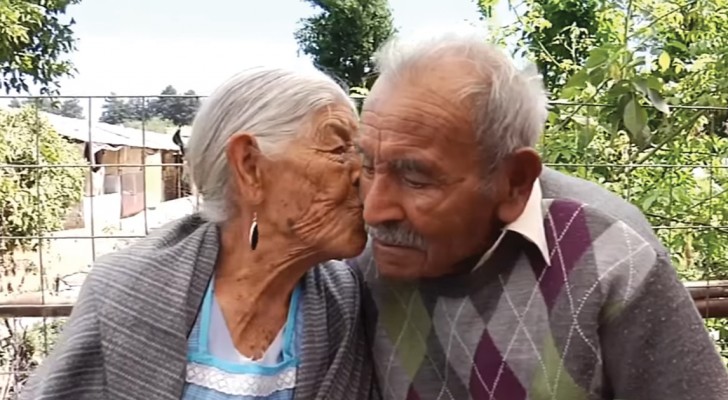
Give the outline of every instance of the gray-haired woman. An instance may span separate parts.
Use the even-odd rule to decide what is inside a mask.
[[[357,123],[354,109],[345,93],[329,78],[318,72],[303,73],[276,69],[252,69],[232,77],[205,100],[195,120],[186,155],[194,185],[202,197],[202,211],[163,228],[123,250],[99,259],[88,278],[59,343],[27,384],[22,399],[368,399],[374,396],[371,365],[360,320],[360,286],[356,274],[342,263],[327,260],[353,257],[363,249],[366,239],[357,188],[361,165],[352,145]]]

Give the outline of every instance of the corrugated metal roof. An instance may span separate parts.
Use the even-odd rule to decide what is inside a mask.
[[[89,139],[94,143],[105,144],[119,146],[140,147],[159,150],[179,150],[172,140],[172,135],[130,128],[98,122],[91,122],[91,134],[89,137],[89,121],[86,119],[77,119],[64,117],[48,113],[41,113],[54,127],[58,133],[68,138],[88,143]]]

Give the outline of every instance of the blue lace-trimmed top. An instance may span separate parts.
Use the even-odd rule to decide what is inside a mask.
[[[214,295],[214,278],[206,292],[200,312],[188,340],[188,351],[185,388],[181,400],[291,400],[295,391],[297,370],[299,363],[299,353],[301,321],[301,285],[297,286],[292,296],[287,320],[283,328],[264,355],[260,360],[252,360],[240,354],[233,345],[233,341]]]

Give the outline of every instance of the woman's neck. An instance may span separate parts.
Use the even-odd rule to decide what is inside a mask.
[[[255,358],[261,357],[286,321],[291,295],[298,283],[308,270],[320,260],[312,251],[283,237],[270,234],[261,236],[256,249],[252,251],[248,238],[248,225],[238,224],[229,224],[222,229],[221,251],[215,274],[215,287],[216,299],[220,305],[227,325],[237,349],[244,355]]]

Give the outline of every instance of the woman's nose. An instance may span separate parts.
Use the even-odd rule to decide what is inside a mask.
[[[352,158],[350,173],[350,177],[352,182],[353,187],[359,188],[360,184],[360,180],[362,168],[362,164],[360,158],[356,156]]]

